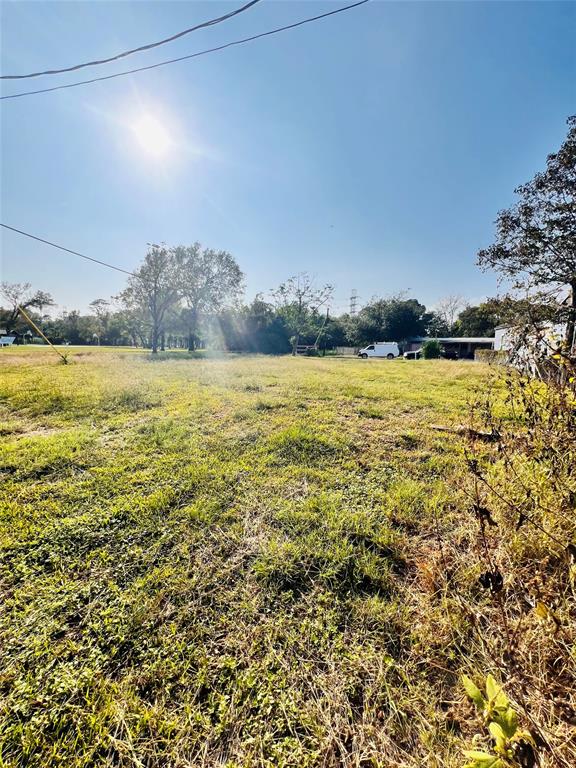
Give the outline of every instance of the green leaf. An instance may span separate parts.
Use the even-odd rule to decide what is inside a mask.
[[[489,674],[486,679],[486,692],[489,699],[496,706],[499,708],[505,708],[509,705],[509,701],[506,695],[502,690],[502,686],[498,684],[493,676]]]
[[[495,740],[497,748],[504,750],[506,747],[507,740],[506,735],[502,727],[496,722],[491,722],[488,727],[490,733]]]
[[[492,736],[497,739],[505,739],[506,737],[505,733],[503,729],[500,724],[494,721],[489,724],[489,730]]]
[[[464,753],[466,757],[470,758],[475,762],[472,764],[476,768],[499,768],[502,764],[501,760],[498,757],[482,751],[472,750],[474,751],[467,751]]]
[[[493,760],[498,759],[494,756],[489,753],[478,750],[473,750],[469,751],[465,751],[464,753],[466,757],[477,760]]]
[[[467,675],[462,675],[462,684],[466,692],[469,697],[474,703],[478,709],[483,710],[485,705],[485,701],[481,691]]]
[[[486,679],[486,692],[488,699],[493,700],[499,692],[500,688],[496,682],[495,678],[489,673]]]
[[[499,724],[508,739],[512,738],[516,733],[518,726],[518,717],[516,712],[508,706],[504,711],[495,713],[494,716],[494,721]]]

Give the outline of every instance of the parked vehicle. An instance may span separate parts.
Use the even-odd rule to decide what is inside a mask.
[[[397,342],[378,342],[369,345],[359,351],[358,356],[364,359],[374,357],[390,359],[394,359],[400,355],[400,351]]]
[[[452,360],[458,360],[458,354],[456,350],[448,350],[443,347],[441,349],[441,357],[445,359]]]
[[[442,346],[440,353],[440,357],[444,359],[453,360],[458,360],[458,353],[454,350],[447,350]],[[416,360],[422,358],[422,348],[419,349],[408,351],[403,354],[403,358],[407,360]]]

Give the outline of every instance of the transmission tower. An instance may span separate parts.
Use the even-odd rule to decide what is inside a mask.
[[[355,316],[357,313],[358,293],[356,289],[352,289],[350,299],[350,307],[349,312],[351,316]]]

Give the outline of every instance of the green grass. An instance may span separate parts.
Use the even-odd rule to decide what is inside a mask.
[[[444,702],[456,695],[460,650],[430,585],[437,556],[432,538],[435,516],[448,520],[457,498],[456,481],[462,470],[462,450],[455,435],[432,430],[429,425],[465,422],[471,395],[486,382],[487,368],[473,363],[440,361],[403,362],[222,356],[189,359],[182,353],[152,359],[132,350],[70,349],[70,365],[64,366],[45,348],[2,350],[0,401],[0,533],[0,766],[64,766],[183,766],[454,766],[462,764],[460,736],[447,720]]]

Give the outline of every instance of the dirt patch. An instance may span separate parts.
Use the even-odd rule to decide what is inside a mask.
[[[43,427],[35,425],[9,424],[2,424],[0,427],[0,436],[10,436],[18,438],[24,438],[42,436],[49,436],[62,431],[62,428]]]

